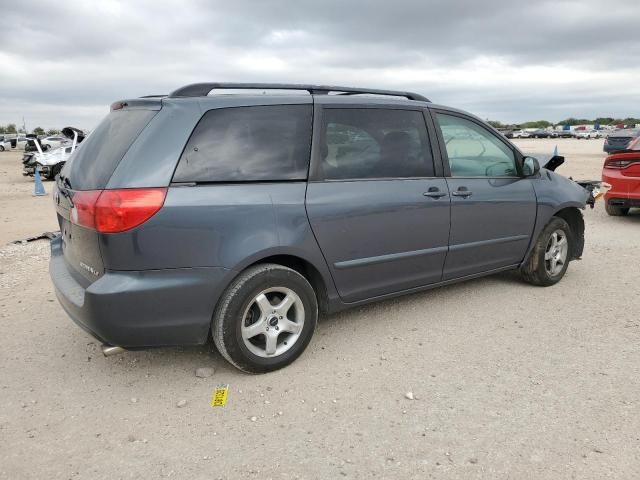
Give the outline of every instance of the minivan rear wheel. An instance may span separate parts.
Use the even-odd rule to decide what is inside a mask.
[[[570,226],[564,219],[557,217],[552,217],[539,236],[529,258],[520,272],[526,282],[539,286],[550,286],[560,281],[565,274],[573,254],[573,232]]]
[[[224,293],[214,313],[212,324],[212,336],[217,349],[228,361],[241,370],[251,373],[263,373],[283,368],[291,363],[302,354],[311,339],[317,323],[318,309],[315,292],[304,276],[292,269],[276,264],[260,264],[248,269],[237,277]]]

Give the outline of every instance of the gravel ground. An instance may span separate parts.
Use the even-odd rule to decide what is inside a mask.
[[[550,288],[530,287],[511,272],[380,303],[322,319],[307,352],[289,368],[260,377],[243,374],[226,364],[212,347],[160,349],[104,358],[97,343],[69,320],[55,299],[47,273],[48,245],[44,240],[22,245],[5,245],[10,241],[56,228],[50,197],[32,198],[32,180],[21,177],[18,154],[0,152],[0,278],[0,479],[138,478],[247,479],[332,478],[525,478],[632,479],[640,477],[640,302],[638,294],[640,212],[625,218],[607,217],[601,204],[585,213],[587,228],[584,260],[572,263],[562,283]],[[550,153],[556,143],[568,159],[559,172],[577,177],[599,178],[602,161],[601,142],[569,140],[520,140],[524,151]],[[218,384],[230,384],[226,407],[210,408],[211,393]],[[195,370],[213,366],[214,375],[197,377]]]

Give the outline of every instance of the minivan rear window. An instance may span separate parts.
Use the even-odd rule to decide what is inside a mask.
[[[310,153],[312,115],[311,105],[272,105],[268,106],[237,107],[209,110],[201,119],[189,140],[181,157],[173,178],[173,182],[229,182],[303,180],[307,178]]]
[[[124,109],[111,111],[79,146],[61,172],[69,181],[72,189],[79,190],[92,190],[105,188],[111,176],[133,142],[150,121],[158,112],[157,110],[137,109]]]

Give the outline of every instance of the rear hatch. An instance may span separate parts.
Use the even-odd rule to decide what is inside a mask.
[[[105,271],[99,245],[99,234],[95,228],[91,228],[91,222],[86,220],[93,214],[92,206],[106,187],[110,178],[127,151],[156,114],[160,108],[160,102],[149,106],[145,101],[141,107],[121,102],[119,108],[111,111],[70,157],[57,179],[54,198],[62,239],[62,248],[65,259],[71,273],[85,287],[102,276]]]

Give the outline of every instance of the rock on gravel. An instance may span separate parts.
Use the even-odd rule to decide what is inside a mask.
[[[181,399],[176,403],[176,407],[178,408],[182,408],[186,406],[187,405],[187,401],[185,399]]]
[[[197,369],[196,368],[195,375],[196,377],[201,378],[206,378],[210,377],[214,374],[215,370],[212,368],[206,367],[202,367]]]

